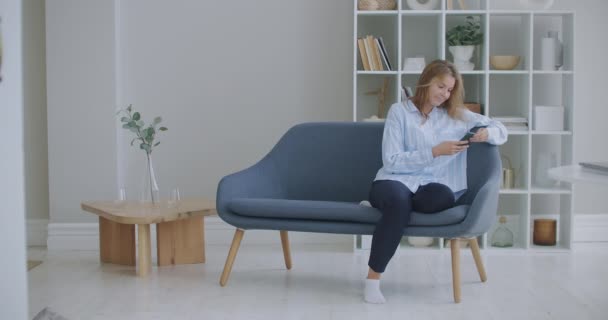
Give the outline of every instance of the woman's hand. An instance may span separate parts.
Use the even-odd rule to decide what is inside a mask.
[[[488,130],[485,128],[481,128],[471,137],[469,141],[472,142],[486,142],[488,139],[489,133],[488,135]]]
[[[453,155],[463,151],[468,148],[468,142],[464,141],[445,141],[432,148],[433,158],[442,155]]]

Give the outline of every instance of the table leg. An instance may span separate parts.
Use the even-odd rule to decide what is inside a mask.
[[[150,224],[137,224],[138,230],[138,265],[137,274],[141,277],[145,277],[151,270],[151,251],[150,228]]]
[[[157,223],[157,248],[158,266],[182,264],[205,263],[204,230],[204,216],[161,223]]]
[[[134,225],[122,224],[109,220],[100,216],[99,219],[99,232],[100,254],[100,261],[103,263],[112,263],[116,264],[134,266],[136,265],[135,238],[135,229]]]

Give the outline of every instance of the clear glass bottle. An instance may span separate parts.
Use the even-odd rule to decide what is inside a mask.
[[[491,242],[491,246],[504,248],[513,246],[513,234],[506,226],[506,221],[507,221],[505,216],[500,216],[499,221],[500,225],[495,231],[492,236]]]

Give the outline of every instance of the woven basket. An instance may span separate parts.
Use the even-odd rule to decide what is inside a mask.
[[[358,3],[358,9],[361,10],[367,11],[372,10],[378,10],[379,6],[379,5],[377,0],[359,0]]]
[[[378,4],[378,10],[392,10],[396,9],[396,4],[397,6],[396,0],[377,0]]]

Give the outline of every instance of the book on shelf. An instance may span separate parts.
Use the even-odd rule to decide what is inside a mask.
[[[370,70],[374,71],[378,70],[377,66],[376,65],[375,60],[373,56],[373,49],[372,42],[370,38],[370,36],[365,36],[367,37],[363,38],[368,60],[368,62],[370,66]]]
[[[492,117],[492,119],[500,122],[505,126],[508,131],[527,131],[529,130],[528,123],[528,119],[524,117],[510,116],[501,116],[497,117]]]
[[[503,122],[522,123],[526,123],[528,122],[527,118],[523,117],[513,116],[495,116],[497,117],[492,117],[492,119]]]
[[[391,65],[390,62],[386,48],[382,37],[380,37],[376,39],[378,42],[383,59],[383,63],[384,62],[386,66],[388,71],[392,71],[393,70]]]
[[[385,70],[392,71],[393,69],[382,37],[377,38],[371,35],[369,35],[357,39],[357,45],[363,68],[366,71],[381,71]]]
[[[365,71],[369,71],[371,70],[365,44],[364,39],[358,37],[357,42],[357,43],[363,67]]]
[[[377,46],[375,37],[369,35],[368,34],[367,39],[369,39],[370,46],[372,53],[372,57],[374,62],[375,70],[378,71],[382,71],[384,70],[380,56],[379,51],[378,44]]]

